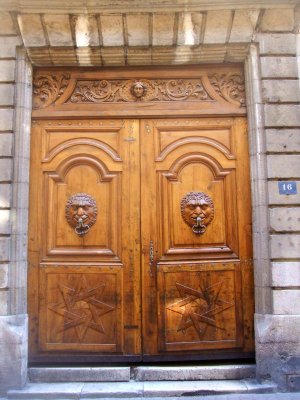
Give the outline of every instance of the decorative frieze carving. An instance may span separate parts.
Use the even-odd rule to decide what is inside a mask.
[[[246,101],[245,100],[245,85],[244,78],[242,75],[235,73],[213,73],[208,75],[211,84],[219,95],[225,100],[232,103],[236,104],[240,106],[245,106]]]
[[[208,195],[203,192],[189,192],[182,198],[181,203],[181,213],[182,217],[186,224],[190,226],[193,232],[197,235],[203,234],[206,230],[206,227],[210,224],[213,219],[214,215],[214,205],[212,199]]]
[[[88,81],[78,80],[74,91],[67,103],[91,103],[114,102],[124,102],[143,101],[147,102],[176,101],[211,101],[212,99],[204,88],[200,79],[170,79],[150,80],[145,79],[141,80],[90,80]]]
[[[55,102],[62,94],[68,85],[70,77],[70,73],[54,73],[50,75],[37,74],[33,81],[33,108],[35,109],[44,108]]]

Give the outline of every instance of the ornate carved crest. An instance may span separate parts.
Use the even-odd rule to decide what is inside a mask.
[[[65,212],[66,218],[69,224],[74,230],[76,234],[80,236],[84,236],[95,223],[96,221],[98,211],[96,206],[96,202],[94,198],[88,194],[82,193],[77,193],[70,197],[67,202]]]
[[[198,235],[202,234],[206,231],[206,227],[210,224],[214,217],[214,205],[212,199],[208,195],[203,192],[189,192],[181,199],[181,214],[184,221],[188,225],[192,228],[193,233]]]
[[[210,82],[218,94],[225,100],[232,103],[236,104],[240,106],[245,106],[246,101],[245,100],[245,90],[244,79],[242,75],[235,73],[224,73],[222,74],[214,73],[208,75]]]
[[[54,102],[60,97],[67,86],[70,78],[70,74],[66,73],[62,74],[60,73],[48,75],[36,75],[33,82],[33,109],[45,108]]]
[[[67,103],[91,103],[114,102],[118,102],[149,101],[153,102],[170,101],[211,101],[212,99],[204,88],[200,79],[169,79],[151,80],[143,79],[141,80],[96,80],[85,81],[81,80],[77,81],[76,87]]]

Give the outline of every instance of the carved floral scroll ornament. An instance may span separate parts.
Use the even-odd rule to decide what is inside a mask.
[[[225,100],[231,103],[236,104],[240,106],[245,106],[246,101],[245,100],[245,89],[244,78],[242,75],[235,73],[224,73],[222,74],[218,73],[208,74],[208,76],[211,84],[219,95]]]
[[[56,74],[46,75],[36,75],[33,81],[33,109],[45,108],[57,100],[61,96],[68,84],[70,78],[70,74],[66,73],[62,74],[58,73]]]
[[[182,217],[186,224],[190,226],[194,234],[199,235],[203,234],[206,230],[206,227],[210,224],[214,217],[214,205],[212,199],[208,195],[203,192],[189,192],[181,199],[181,213]]]
[[[98,212],[95,199],[91,196],[87,194],[83,193],[77,193],[70,197],[67,202],[66,207],[65,213],[67,221],[72,228],[74,228],[75,233],[79,236],[83,236],[88,233],[91,227],[95,224]]]
[[[144,80],[106,80],[88,81],[78,80],[74,91],[67,103],[88,103],[119,102],[148,101],[154,102],[157,101],[180,101],[184,100],[191,101],[212,101],[212,99],[204,88],[200,79],[172,79],[150,80],[142,79]]]

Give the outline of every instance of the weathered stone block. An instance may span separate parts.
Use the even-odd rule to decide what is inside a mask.
[[[17,36],[12,36],[14,37],[0,37],[0,58],[14,58],[16,53],[16,46],[21,45],[22,43],[21,39]]]
[[[8,314],[9,306],[9,294],[8,290],[0,290],[0,316],[4,316]]]
[[[103,65],[113,66],[114,65],[124,65],[125,63],[124,47],[104,47],[102,48],[101,49],[101,56],[102,54]]]
[[[177,43],[179,46],[184,45],[199,45],[200,41],[200,37],[202,24],[202,13],[191,13],[185,12],[187,13],[181,13],[179,17]]]
[[[74,16],[73,20],[75,32],[75,38],[77,47],[99,46],[99,37],[97,21],[95,16],[81,15],[77,15],[79,16]]]
[[[15,30],[13,22],[11,17],[9,13],[2,13],[1,11],[0,16],[1,23],[0,26],[0,34],[7,35],[11,35],[16,34],[16,30]]]
[[[227,36],[229,22],[231,18],[231,10],[223,10],[221,11],[208,11],[207,16],[205,33],[204,34],[204,39],[203,44],[221,43],[225,43]]]
[[[153,15],[153,33],[152,44],[155,46],[170,46],[173,44],[174,36],[174,25],[175,17],[174,13],[164,14],[160,14],[158,13]]]
[[[274,287],[300,287],[300,262],[272,262],[272,278],[271,285]]]
[[[272,230],[280,232],[281,231],[300,231],[300,207],[288,208],[284,208],[274,208],[270,209],[270,226]]]
[[[287,381],[288,385],[288,389],[291,391],[299,392],[300,390],[300,374],[296,375],[292,374],[294,375],[288,375]],[[300,359],[298,362],[300,366]]]
[[[13,135],[12,133],[11,133],[4,133],[0,134],[0,156],[12,156]]]
[[[41,18],[39,14],[18,14],[18,22],[24,43],[24,45],[29,47],[42,46],[46,46],[47,43],[46,40],[42,24]]]
[[[102,36],[103,40],[103,46],[123,46],[124,42],[123,31],[123,22],[122,15],[116,15],[100,15],[101,27]]]
[[[297,190],[297,194],[295,195],[281,195],[279,194],[278,183],[277,181],[270,181],[269,183],[268,181],[268,186],[269,204],[273,204],[274,205],[278,204],[280,205],[287,204],[285,205],[292,204],[296,204],[300,203],[300,181],[296,181]]]
[[[127,61],[129,65],[151,65],[152,57],[152,53],[151,48],[145,47],[147,48],[129,47],[127,51]]]
[[[65,49],[67,48],[57,48],[51,47],[49,48],[50,56],[51,60],[53,60],[52,63],[56,66],[61,66],[68,65],[66,66],[73,65],[78,65],[75,49],[73,48]]]
[[[269,31],[273,32],[278,31],[292,31],[294,27],[294,11],[291,7],[290,9],[286,8],[281,8],[279,9],[266,9],[263,16],[261,23],[261,27],[262,31]]]
[[[0,264],[0,289],[4,289],[8,287],[8,264]]]
[[[27,316],[25,315],[17,315],[12,316],[0,316],[0,355],[1,353],[0,362],[0,393],[5,394],[8,389],[13,388],[20,388],[25,385],[27,377],[27,345],[28,347],[27,338],[28,331]]]
[[[0,159],[0,182],[3,181],[10,181],[12,178],[12,160],[10,159]]]
[[[10,214],[10,210],[0,210],[0,234],[9,234],[11,233]]]
[[[298,78],[298,73],[297,68],[296,57],[260,57],[261,65],[261,72],[262,78]]]
[[[290,289],[292,290],[274,290],[273,293],[273,306],[274,314],[290,314],[294,315],[296,314],[300,314],[300,290],[294,290]]]
[[[49,14],[44,15],[44,20],[48,35],[51,46],[74,46],[72,38],[71,28],[70,25],[69,16],[67,15]]]
[[[0,261],[5,262],[9,261],[10,240],[10,238],[6,237],[5,237],[0,237]]]
[[[248,9],[250,10],[235,10],[232,28],[231,30],[229,42],[250,42],[252,39],[254,31],[257,21],[259,13],[259,10],[254,10]]]
[[[270,236],[271,253],[271,258],[276,259],[293,259],[299,257],[300,241],[300,235],[290,235],[279,234]]]
[[[13,110],[11,109],[0,109],[0,131],[3,130],[3,131],[12,130],[13,128]],[[0,139],[1,141],[1,137]]]
[[[13,60],[0,60],[0,82],[9,82],[14,81],[15,75],[15,61]]]
[[[300,155],[267,155],[268,177],[271,178],[295,178],[299,177],[300,173]]]
[[[150,42],[149,33],[149,15],[143,14],[129,14],[126,16],[127,28],[128,42],[129,46],[148,46]]]
[[[0,106],[2,105],[6,106],[10,106],[14,104],[14,85],[12,84],[1,84],[0,82]]]
[[[300,129],[266,129],[266,143],[267,151],[272,152],[300,152]]]
[[[260,54],[269,55],[276,55],[280,54],[289,55],[296,55],[296,35],[291,33],[283,34],[275,33],[273,34],[261,33],[256,35],[256,40],[259,42]]]
[[[266,102],[300,102],[300,92],[299,85],[297,80],[262,80],[262,88],[263,100]]]
[[[296,127],[300,125],[300,105],[285,105],[269,104],[264,105],[265,115],[265,126],[276,127],[274,126],[283,127],[292,127],[290,126]]]

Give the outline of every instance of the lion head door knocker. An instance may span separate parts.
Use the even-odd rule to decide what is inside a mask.
[[[147,87],[146,86],[143,82],[139,81],[135,81],[131,87],[131,93],[137,100],[141,100],[144,95],[145,95],[147,91]]]
[[[70,226],[74,229],[75,233],[79,236],[83,236],[88,233],[91,227],[95,224],[98,212],[95,199],[91,196],[87,194],[83,193],[77,193],[72,196],[67,200],[65,212],[66,218]]]
[[[214,215],[214,205],[212,199],[208,195],[203,192],[189,192],[182,198],[181,203],[181,213],[182,217],[186,224],[192,227],[193,234],[200,235],[206,231],[206,227],[210,224],[213,219]]]

